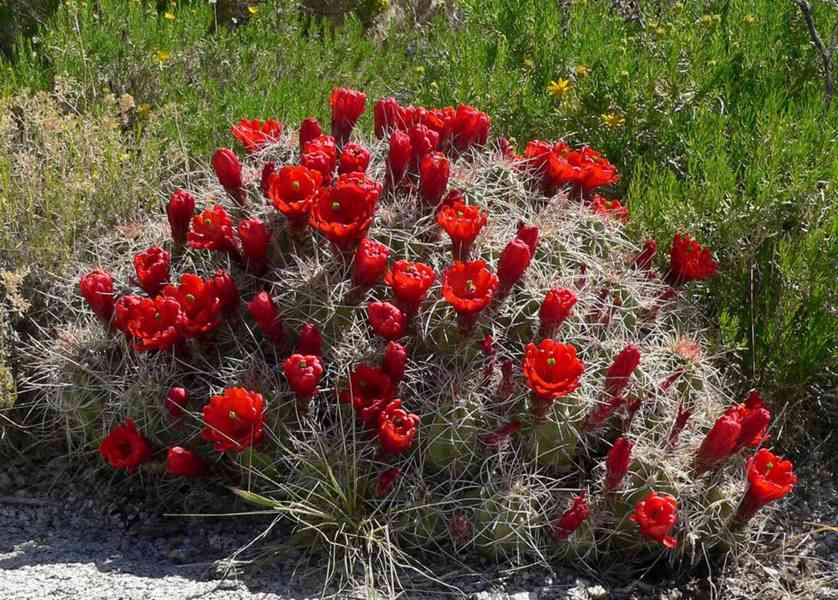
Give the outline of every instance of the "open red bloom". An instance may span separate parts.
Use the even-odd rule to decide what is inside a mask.
[[[268,195],[276,209],[282,213],[288,220],[294,223],[303,224],[307,223],[310,209],[322,181],[322,176],[320,172],[303,166],[284,165],[270,181]]]
[[[284,338],[284,327],[279,315],[278,310],[271,297],[267,292],[263,291],[255,296],[247,305],[248,310],[256,322],[263,335],[276,345],[281,344]]]
[[[540,140],[531,140],[527,145],[524,152],[523,159],[527,162],[527,166],[533,171],[540,173],[544,173],[546,169],[550,154],[553,148],[553,144]]]
[[[360,421],[370,428],[377,426],[379,414],[394,397],[394,387],[391,379],[383,370],[360,363],[350,375],[349,388],[341,391],[339,398],[341,402],[352,404]]]
[[[136,295],[128,294],[119,298],[114,305],[113,312],[113,326],[127,335],[129,334],[128,328],[129,322],[135,313],[137,306],[143,303],[144,298]]]
[[[185,333],[190,336],[196,336],[207,333],[217,328],[221,321],[221,300],[216,294],[214,287],[198,275],[186,273],[180,276],[180,283],[177,287],[170,285],[163,290],[164,295],[176,299],[184,316],[182,328]]]
[[[436,206],[442,198],[447,188],[449,177],[449,161],[447,157],[440,152],[429,152],[421,160],[419,167],[420,179],[420,192],[425,203],[429,205]]]
[[[367,305],[367,310],[368,318],[371,325],[376,334],[388,340],[396,339],[403,336],[405,332],[407,324],[407,317],[399,308],[388,302],[374,302]]]
[[[606,376],[605,387],[607,392],[612,395],[619,395],[625,388],[631,375],[640,363],[640,350],[634,344],[629,344],[617,355],[607,371]]]
[[[220,452],[230,451],[241,452],[247,448],[258,444],[263,437],[264,417],[264,400],[261,394],[239,387],[225,388],[222,395],[212,396],[209,401],[203,408],[203,415],[205,426],[202,432],[203,439],[213,443],[216,450]]]
[[[376,496],[380,498],[389,494],[401,473],[401,469],[397,467],[393,467],[382,472],[378,477],[376,483]]]
[[[317,119],[313,117],[308,117],[301,122],[299,133],[299,140],[300,154],[303,154],[307,143],[323,135],[321,127]]]
[[[440,139],[439,133],[422,124],[411,127],[407,132],[409,136],[412,153],[412,161],[414,169],[418,171],[421,160],[428,154],[434,152],[439,147]]]
[[[684,283],[694,280],[700,280],[712,277],[717,273],[717,263],[713,259],[709,249],[702,246],[687,234],[676,233],[673,242],[670,253],[670,274],[674,283]]]
[[[667,548],[674,549],[677,545],[677,540],[668,534],[677,522],[677,502],[674,497],[665,494],[660,495],[651,490],[636,506],[633,513],[629,518],[639,525],[640,533],[644,536],[660,543]]]
[[[724,415],[717,420],[712,428],[705,437],[698,451],[695,462],[696,475],[700,474],[725,461],[733,454],[738,439],[741,433],[741,423],[735,416]]]
[[[173,418],[178,418],[182,417],[189,400],[189,395],[186,389],[182,387],[172,387],[167,394],[165,401],[165,407]]]
[[[466,258],[470,248],[478,234],[487,222],[488,215],[476,206],[470,206],[456,200],[450,204],[444,204],[437,213],[436,221],[448,234],[452,241],[455,259],[461,259]]]
[[[546,331],[557,326],[563,322],[570,314],[577,301],[576,295],[571,290],[564,288],[556,288],[547,292],[539,310],[539,316],[542,329]]]
[[[368,150],[359,144],[353,143],[346,143],[342,150],[338,170],[340,174],[356,172],[364,173],[367,169],[370,159],[370,154]]]
[[[370,287],[376,284],[384,275],[387,269],[387,263],[390,252],[390,248],[379,242],[364,237],[361,241],[356,252],[353,273],[353,280],[356,285],[368,286]]]
[[[577,186],[585,193],[589,193],[597,188],[615,183],[620,179],[615,167],[597,152],[586,147],[574,151],[562,144],[558,144],[552,149],[547,162],[547,171],[546,176],[550,186],[572,185]]]
[[[468,105],[462,104],[457,108],[452,124],[453,146],[457,151],[462,152],[475,145],[481,146],[486,144],[489,134],[491,122],[488,115]]]
[[[628,223],[629,219],[629,213],[628,208],[624,206],[616,199],[610,200],[596,193],[591,200],[591,208],[594,213],[610,218],[612,218],[622,223]]]
[[[167,455],[166,471],[171,475],[190,478],[203,477],[207,471],[206,463],[195,453],[178,445],[169,449]]]
[[[220,204],[205,209],[199,214],[194,216],[192,222],[192,228],[187,237],[190,247],[197,249],[205,249],[215,251],[229,251],[235,247],[232,224],[229,214]]]
[[[87,303],[100,320],[107,324],[110,323],[114,310],[114,293],[112,276],[104,270],[98,269],[86,274],[81,278],[79,286],[81,294]]]
[[[391,187],[397,185],[404,177],[408,170],[413,153],[413,149],[410,136],[404,132],[396,130],[391,133],[389,139],[389,148],[386,162],[387,164],[387,180]]]
[[[301,327],[297,344],[297,351],[299,354],[321,356],[322,354],[322,340],[321,335],[317,327],[314,323],[306,323]]]
[[[552,521],[548,524],[548,530],[553,537],[559,540],[565,540],[583,524],[588,518],[590,514],[590,510],[586,498],[585,491],[575,497],[571,506],[559,519]]]
[[[173,239],[176,243],[181,245],[185,243],[195,208],[195,200],[193,196],[186,191],[178,189],[171,196],[166,207],[167,216],[170,226]]]
[[[357,121],[364,111],[366,102],[366,95],[360,91],[344,88],[335,88],[331,94],[330,103],[332,114],[331,123],[332,135],[340,146],[348,140],[349,136]]]
[[[259,218],[251,217],[240,221],[238,227],[238,231],[242,246],[243,253],[247,261],[248,267],[255,273],[259,274],[263,272],[267,263],[267,255],[271,238],[271,232]]]
[[[649,239],[644,242],[643,250],[635,257],[633,262],[636,267],[643,269],[649,269],[651,265],[657,250],[657,242],[653,239]]]
[[[421,419],[416,415],[408,412],[401,407],[401,400],[393,400],[380,412],[378,423],[378,439],[383,451],[392,454],[400,454],[410,449],[415,439]]]
[[[179,303],[176,299],[163,295],[154,299],[144,298],[138,303],[132,307],[127,327],[128,331],[135,339],[133,346],[136,351],[163,350],[169,350],[183,340],[183,332],[186,318]]]
[[[207,280],[207,284],[211,287],[213,295],[220,299],[222,312],[228,314],[232,313],[238,308],[240,301],[240,295],[235,283],[230,274],[223,270],[218,269],[212,277]]]
[[[407,351],[405,347],[399,343],[391,340],[387,345],[383,359],[383,369],[394,383],[398,383],[403,379],[405,371],[407,359]]]
[[[99,449],[101,455],[114,469],[123,469],[131,473],[136,472],[137,467],[151,458],[151,449],[147,441],[137,430],[134,421],[128,418],[123,423],[111,430],[101,443]]]
[[[221,148],[216,151],[212,158],[212,167],[222,187],[240,204],[244,202],[246,198],[246,193],[243,187],[242,174],[242,167],[238,158],[234,152],[227,148]]]
[[[742,427],[734,452],[746,446],[757,446],[767,439],[766,432],[771,419],[771,413],[765,406],[761,395],[758,390],[754,389],[749,391],[745,402],[729,409],[725,414],[736,415],[740,422]]]
[[[242,119],[235,125],[231,128],[231,132],[236,139],[244,146],[248,153],[254,153],[262,147],[269,144],[274,144],[278,142],[282,133],[282,123],[270,118],[263,122],[258,119]]]
[[[750,520],[763,506],[780,499],[791,492],[798,480],[793,471],[794,467],[790,460],[785,460],[775,455],[767,449],[763,448],[747,461],[746,470],[749,486],[737,510],[735,518],[739,523],[743,524]]]
[[[391,287],[395,296],[409,314],[415,312],[429,289],[436,280],[436,276],[432,268],[426,264],[404,260],[400,260],[395,262],[390,270],[385,276],[385,283]]]
[[[285,375],[291,387],[299,398],[306,398],[314,395],[317,391],[317,387],[324,371],[324,369],[319,357],[314,355],[293,354],[284,362],[283,369]]]
[[[610,491],[614,491],[618,489],[628,471],[631,461],[631,452],[634,445],[626,437],[622,436],[615,441],[606,458],[606,488]]]
[[[443,279],[443,297],[456,311],[461,318],[467,320],[463,324],[468,330],[479,313],[490,304],[498,285],[498,277],[488,269],[487,264],[482,260],[467,262],[456,262],[445,271]]]
[[[368,229],[372,222],[377,203],[383,186],[361,173],[351,173],[340,176],[334,186],[322,188],[318,191],[310,213],[310,224],[328,239],[341,248],[350,248],[365,236]]]
[[[150,295],[157,294],[169,278],[170,274],[171,256],[169,252],[158,247],[152,247],[144,251],[135,255],[133,261],[138,282],[143,290]]]
[[[577,357],[575,347],[569,344],[563,344],[551,339],[545,339],[537,347],[534,343],[527,344],[523,365],[524,374],[527,380],[527,384],[537,397],[543,400],[552,400],[566,396],[576,390],[579,385],[579,379],[584,371],[584,365]]]
[[[333,176],[337,161],[337,150],[334,138],[330,136],[323,135],[306,143],[304,152],[301,159],[302,165],[311,170],[317,171],[321,174],[323,183],[328,184],[332,182]]]
[[[384,136],[391,131],[406,128],[404,111],[394,97],[387,97],[378,100],[373,106],[375,136],[379,139],[383,139]]]
[[[497,271],[501,289],[505,292],[511,289],[523,276],[532,258],[532,254],[528,245],[524,240],[517,237],[508,243],[502,253],[498,263]]]

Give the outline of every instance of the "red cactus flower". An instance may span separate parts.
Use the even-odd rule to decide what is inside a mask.
[[[445,271],[443,279],[443,297],[457,312],[462,326],[467,330],[471,329],[479,313],[490,304],[498,285],[498,277],[489,270],[485,262],[481,260],[467,262],[456,262]]]
[[[569,344],[563,344],[549,338],[544,340],[537,346],[533,343],[527,344],[523,365],[523,369],[527,382],[528,387],[533,391],[534,397],[531,410],[537,418],[541,418],[545,415],[553,400],[566,396],[576,390],[579,385],[579,379],[584,371],[584,365],[577,357],[575,347]]]
[[[291,387],[299,399],[309,398],[317,393],[317,388],[324,369],[319,357],[314,355],[293,354],[284,362],[283,371]]]
[[[101,321],[107,324],[110,322],[114,312],[114,293],[112,276],[104,270],[97,269],[86,274],[81,278],[79,286],[81,294],[88,305]]]
[[[214,287],[202,278],[194,274],[186,273],[181,275],[178,287],[170,285],[163,289],[163,295],[176,299],[184,316],[182,327],[185,334],[189,336],[196,336],[205,334],[215,329],[220,325],[222,304],[221,299],[216,295]]]
[[[492,335],[487,333],[480,342],[480,347],[485,359],[483,373],[486,378],[490,377],[494,372],[496,356],[496,350],[494,346],[494,339]]]
[[[267,255],[271,238],[271,232],[259,218],[251,217],[240,221],[238,227],[238,232],[242,245],[243,254],[247,260],[247,265],[250,270],[257,274],[261,274],[265,270],[267,263]]]
[[[435,151],[438,149],[440,141],[439,133],[422,124],[413,126],[408,132],[412,153],[412,163],[415,170],[418,171],[421,161],[426,155]]]
[[[424,263],[412,262],[405,260],[400,260],[395,262],[390,270],[385,276],[385,283],[392,288],[394,294],[407,313],[411,314],[415,313],[428,290],[436,280],[436,276],[432,268]]]
[[[232,224],[229,214],[220,204],[205,209],[199,214],[194,216],[192,222],[192,228],[187,237],[189,244],[192,248],[216,251],[230,251],[235,248]]]
[[[756,447],[767,439],[766,432],[771,419],[771,413],[765,406],[761,395],[758,390],[754,389],[749,391],[745,402],[729,409],[725,414],[735,414],[740,421],[742,429],[734,451],[735,452],[746,446]]]
[[[523,427],[520,421],[513,420],[491,433],[478,436],[481,443],[491,448],[496,448],[502,445]]]
[[[269,193],[271,181],[276,172],[276,163],[273,161],[269,161],[263,164],[260,179],[260,190],[265,197],[269,199]]]
[[[270,144],[274,144],[278,142],[282,133],[282,123],[270,118],[263,122],[258,119],[242,119],[235,125],[231,127],[231,132],[236,139],[244,146],[248,153],[254,153],[266,145]]]
[[[539,243],[540,230],[537,225],[528,225],[521,221],[517,225],[516,237],[526,243],[530,250],[531,255],[534,256]]]
[[[393,400],[380,412],[378,423],[378,439],[383,451],[392,454],[400,454],[406,452],[412,446],[416,436],[421,419],[416,415],[408,412],[401,407],[401,400]]]
[[[208,279],[207,284],[211,287],[213,295],[220,299],[221,311],[228,315],[234,313],[238,307],[240,302],[240,295],[235,283],[230,274],[223,270],[218,269],[212,277]]]
[[[302,120],[299,132],[299,139],[300,155],[304,154],[304,150],[307,143],[318,138],[323,135],[321,127],[317,119],[313,117],[310,117]]]
[[[136,351],[163,350],[169,350],[182,341],[185,322],[185,316],[178,301],[173,298],[165,296],[159,296],[155,299],[143,298],[141,302],[132,307],[127,327],[129,333],[135,340],[133,346]]]
[[[649,239],[644,242],[643,250],[634,258],[633,264],[640,269],[649,269],[651,265],[657,250],[657,242],[653,239]]]
[[[256,322],[263,335],[276,345],[280,345],[284,338],[284,327],[277,308],[268,292],[262,291],[255,296],[247,305],[248,310]]]
[[[376,488],[375,495],[380,498],[387,496],[390,492],[401,473],[401,469],[397,467],[392,467],[382,472],[378,477],[376,483]]]
[[[408,170],[413,153],[413,149],[410,136],[406,133],[398,130],[391,133],[389,139],[389,148],[387,158],[387,180],[390,188],[396,185],[404,178]]]
[[[590,516],[590,510],[586,498],[586,494],[584,491],[573,499],[573,503],[569,509],[558,519],[551,521],[548,525],[548,530],[552,537],[558,540],[562,540],[566,539],[576,531]]]
[[[133,262],[138,282],[144,291],[150,295],[156,295],[168,280],[170,275],[171,256],[169,252],[158,247],[152,247],[134,256]]]
[[[676,233],[673,242],[670,252],[670,277],[673,283],[682,284],[690,281],[707,279],[716,275],[718,265],[712,257],[710,250],[695,241],[687,234]]]
[[[610,163],[599,153],[587,147],[572,151],[563,144],[554,146],[547,161],[547,178],[551,186],[573,185],[578,186],[586,195],[597,188],[615,183],[620,179],[615,167]]]
[[[606,488],[610,491],[616,491],[619,487],[628,471],[631,461],[631,452],[634,444],[625,437],[620,437],[615,441],[606,458]]]
[[[351,173],[340,176],[334,186],[320,189],[312,206],[309,224],[340,248],[350,248],[365,236],[372,221],[382,186],[361,173]]]
[[[99,451],[102,457],[115,469],[123,469],[132,474],[142,464],[148,461],[152,454],[150,446],[144,437],[137,431],[135,423],[128,417],[122,424],[112,429],[100,444]]]
[[[598,428],[617,410],[626,402],[622,396],[614,395],[607,399],[607,401],[599,406],[587,415],[583,430],[590,431]]]
[[[536,140],[531,140],[527,145],[524,152],[523,159],[526,163],[527,167],[534,172],[544,174],[546,170],[550,155],[554,145],[546,141]]]
[[[323,135],[306,143],[304,152],[301,158],[302,165],[311,170],[317,171],[321,174],[323,183],[328,185],[332,182],[333,176],[337,161],[337,148],[333,137]]]
[[[317,327],[314,323],[306,323],[301,327],[297,344],[297,351],[299,354],[320,356],[322,355],[322,340],[321,335]]]
[[[246,197],[246,193],[243,187],[242,174],[242,167],[238,158],[234,152],[227,148],[221,148],[216,151],[212,158],[212,167],[220,183],[227,193],[236,200],[240,204],[244,203]]]
[[[456,114],[452,123],[453,146],[458,152],[462,152],[475,145],[480,146],[485,145],[488,139],[491,124],[488,115],[468,105],[462,104],[457,109]]]
[[[725,461],[732,455],[741,431],[741,423],[737,417],[725,415],[717,420],[712,428],[705,437],[698,451],[695,462],[695,469],[697,476]]]
[[[384,354],[382,366],[384,370],[390,378],[392,382],[397,383],[403,379],[405,373],[407,358],[407,351],[405,347],[399,343],[393,340],[389,341]]]
[[[173,418],[179,418],[183,416],[189,400],[189,395],[187,390],[182,387],[172,387],[168,392],[165,401],[165,407]]]
[[[222,395],[213,395],[203,409],[203,417],[205,424],[202,434],[203,439],[213,443],[216,450],[220,452],[232,451],[240,452],[259,443],[263,437],[264,417],[264,399],[261,394],[239,387],[225,388]]]
[[[361,241],[356,252],[353,273],[353,281],[355,285],[372,287],[383,277],[387,269],[387,263],[390,252],[390,248],[379,242],[364,237]]]
[[[767,449],[762,448],[747,461],[746,470],[749,485],[734,517],[735,521],[738,525],[745,525],[763,506],[780,499],[791,492],[798,480],[793,471],[794,467],[792,462],[781,458],[775,455]]]
[[[351,404],[354,408],[359,420],[370,428],[376,427],[378,423],[378,417],[380,413],[394,397],[394,387],[391,379],[383,370],[360,363],[350,375],[349,388],[340,392],[339,397],[341,402]]]
[[[402,107],[401,107],[394,97],[389,97],[380,99],[375,103],[373,108],[374,120],[374,129],[376,138],[381,139],[390,131],[402,129],[406,126]]]
[[[591,203],[591,208],[594,213],[610,218],[614,219],[624,224],[628,222],[630,218],[628,208],[624,206],[616,199],[610,200],[598,194],[594,194]]]
[[[573,291],[565,288],[556,288],[547,292],[539,310],[539,316],[542,333],[547,334],[555,330],[571,313],[573,308],[577,302],[577,298]]]
[[[449,177],[449,162],[447,157],[440,152],[430,152],[422,158],[419,166],[420,180],[420,192],[425,203],[432,206],[436,206],[442,198],[447,188]]]
[[[678,438],[692,415],[693,411],[685,407],[683,403],[679,404],[677,415],[668,439],[669,446],[673,448],[677,446]]]
[[[166,209],[167,217],[170,225],[172,237],[176,244],[181,245],[185,244],[195,207],[195,200],[193,196],[186,191],[178,189],[171,196],[167,204]]]
[[[144,298],[134,295],[129,294],[121,297],[115,302],[113,310],[113,320],[112,325],[117,329],[128,335],[129,333],[128,328],[129,322],[133,317],[136,312],[136,307],[143,303]]]
[[[376,334],[388,340],[392,340],[401,337],[405,334],[407,323],[407,316],[397,307],[387,302],[374,302],[367,305],[368,318],[372,327]]]
[[[268,194],[275,208],[279,211],[291,222],[299,226],[307,223],[310,209],[323,180],[321,172],[302,166],[284,165],[271,180],[269,187]]]
[[[338,169],[339,174],[358,172],[362,173],[366,172],[370,159],[370,154],[368,150],[359,144],[353,143],[348,143],[344,145],[341,154]]]
[[[641,535],[660,543],[666,548],[673,549],[677,546],[677,540],[668,534],[677,522],[677,502],[674,497],[664,494],[660,495],[652,491],[638,502],[630,519],[638,524]]]
[[[628,384],[629,378],[639,364],[641,355],[639,350],[635,345],[629,344],[617,355],[607,371],[606,376],[605,387],[607,392],[612,395],[619,395],[625,388]]]
[[[199,455],[178,445],[169,449],[167,453],[166,471],[171,475],[182,477],[193,478],[201,477],[205,475],[207,471],[207,465]]]
[[[503,293],[507,292],[521,279],[531,260],[532,254],[527,243],[523,240],[516,237],[508,243],[502,253],[498,263],[497,271],[500,283],[500,288]]]
[[[488,215],[476,206],[469,206],[460,201],[455,201],[450,204],[444,204],[437,213],[436,221],[448,234],[452,242],[454,259],[465,259],[475,239],[488,220]]]
[[[349,136],[357,121],[364,111],[366,102],[366,95],[360,91],[344,88],[335,88],[331,94],[330,103],[332,114],[331,123],[332,135],[340,146],[348,141]]]

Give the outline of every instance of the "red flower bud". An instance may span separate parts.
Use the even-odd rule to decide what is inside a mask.
[[[264,123],[257,119],[242,119],[235,125],[231,128],[231,132],[236,139],[243,145],[248,153],[254,153],[266,145],[275,144],[279,141],[282,133],[282,124],[275,120],[268,118]]]
[[[591,431],[601,426],[617,409],[624,404],[625,400],[622,396],[615,395],[608,398],[607,402],[601,405],[594,410],[587,416],[584,427],[585,431]]]
[[[220,452],[230,451],[241,452],[259,443],[263,437],[264,419],[264,397],[259,393],[238,387],[225,389],[222,395],[212,396],[209,401],[203,408],[203,417],[205,424],[202,434],[203,439],[214,443],[215,449]]]
[[[617,356],[607,370],[605,384],[606,392],[612,395],[619,395],[625,388],[628,384],[629,378],[639,364],[640,360],[640,350],[635,346],[629,343]]]
[[[625,437],[621,437],[617,439],[607,455],[606,464],[606,488],[610,491],[616,491],[621,484],[628,471],[631,460],[631,451],[634,444]]]
[[[397,185],[403,178],[406,174],[408,170],[413,151],[410,136],[406,133],[397,130],[392,132],[389,139],[389,148],[387,158],[387,177],[390,187]]]
[[[203,477],[207,471],[206,463],[196,453],[181,447],[177,446],[169,449],[167,455],[166,471],[171,475],[190,478]]]
[[[393,400],[384,409],[379,416],[378,425],[378,439],[383,451],[392,454],[400,454],[410,449],[415,439],[420,422],[419,417],[401,408],[401,400]]]
[[[425,203],[432,206],[436,206],[440,201],[447,188],[449,176],[449,162],[446,156],[439,152],[432,152],[425,155],[421,160],[419,169],[420,175],[420,192]]]
[[[319,172],[321,175],[323,184],[329,185],[332,181],[334,172],[337,161],[337,150],[334,138],[325,135],[312,140],[306,144],[304,153],[301,158],[302,165],[311,170]]]
[[[269,197],[269,193],[271,181],[276,171],[276,163],[272,161],[264,163],[261,173],[260,180],[260,190],[265,197]]]
[[[365,109],[366,95],[362,92],[345,88],[335,88],[331,94],[330,103],[332,114],[331,124],[333,136],[339,145],[345,144],[358,119],[363,113]]]
[[[172,387],[167,394],[165,401],[165,407],[173,418],[179,418],[183,416],[189,400],[189,396],[187,390],[182,387]]]
[[[680,434],[683,430],[692,414],[693,410],[686,409],[683,404],[679,404],[678,410],[674,424],[669,436],[668,442],[670,446],[674,448],[677,444]]]
[[[437,278],[431,267],[423,263],[412,262],[404,260],[399,260],[394,263],[391,269],[385,276],[385,283],[391,287],[395,296],[409,314],[415,313],[428,290]]]
[[[402,108],[394,97],[390,97],[379,99],[374,105],[374,129],[376,138],[381,139],[390,131],[402,129],[405,127],[405,122]]]
[[[84,275],[80,281],[80,291],[85,300],[92,310],[102,322],[109,324],[113,316],[114,308],[114,303],[113,280],[110,274],[103,270],[98,269]]]
[[[534,225],[531,226],[527,225],[523,222],[519,222],[517,226],[516,238],[520,239],[526,243],[530,250],[531,256],[534,256],[538,245],[540,232],[539,227]]]
[[[453,516],[449,522],[448,527],[451,536],[456,543],[461,544],[466,544],[473,538],[473,526],[470,520],[463,513],[458,513]]]
[[[715,423],[702,442],[697,454],[695,462],[695,470],[698,475],[725,461],[732,455],[741,431],[741,425],[738,419],[732,416],[722,416]]]
[[[670,271],[669,278],[673,284],[682,284],[690,281],[706,279],[716,275],[718,264],[713,259],[709,249],[700,245],[687,234],[682,235],[676,232],[670,253]]]
[[[562,323],[570,314],[577,301],[576,295],[571,290],[564,288],[556,288],[547,292],[539,310],[539,315],[542,332],[546,334]]]
[[[172,237],[176,244],[181,245],[185,243],[195,208],[195,200],[193,196],[186,191],[178,189],[171,196],[167,204],[166,209],[167,215],[171,230]]]
[[[299,132],[299,138],[300,154],[303,154],[307,143],[323,135],[320,125],[317,119],[313,117],[309,117],[302,121]]]
[[[212,158],[212,167],[222,187],[240,204],[244,202],[246,198],[246,194],[243,188],[241,163],[233,151],[227,148],[221,148],[216,151]]]
[[[224,313],[229,314],[233,313],[238,308],[240,301],[240,295],[235,283],[229,273],[220,269],[206,282],[211,287],[213,295],[220,299],[221,305],[221,309]]]
[[[276,306],[268,293],[263,291],[256,295],[247,305],[248,310],[256,322],[263,335],[276,345],[280,345],[284,338],[283,325]]]
[[[659,495],[653,491],[637,504],[633,513],[629,518],[639,525],[640,533],[644,536],[660,543],[667,548],[674,549],[677,545],[677,540],[668,534],[677,522],[677,503],[674,497],[666,495]]]
[[[408,130],[412,153],[412,162],[414,169],[418,171],[421,160],[428,154],[438,149],[440,140],[439,134],[435,131],[423,125],[417,125]]]
[[[377,427],[379,415],[394,397],[394,389],[391,379],[383,370],[364,364],[359,364],[350,376],[349,388],[341,391],[338,399],[343,403],[349,403],[353,406],[360,421],[370,428]]]
[[[558,540],[562,540],[566,539],[582,525],[588,518],[590,514],[590,510],[586,498],[585,491],[575,497],[572,505],[559,519],[552,521],[548,524],[548,530],[553,537]]]
[[[741,525],[747,523],[763,506],[780,499],[791,492],[798,479],[793,471],[794,466],[791,461],[782,459],[763,447],[747,462],[746,469],[749,486],[736,512],[735,521]]]
[[[133,262],[138,282],[143,290],[150,295],[156,295],[168,280],[170,275],[171,255],[166,251],[158,247],[152,247],[134,256]]]
[[[473,107],[463,104],[458,107],[452,123],[453,145],[458,152],[462,152],[475,145],[480,146],[485,145],[488,139],[490,127],[490,118],[484,113],[479,111]]]
[[[123,469],[132,474],[142,464],[148,461],[151,457],[151,449],[147,441],[137,430],[133,421],[129,418],[120,425],[111,430],[101,443],[99,449],[101,455],[114,469]]]
[[[299,334],[297,346],[297,351],[299,354],[321,356],[322,354],[322,342],[321,335],[317,327],[314,323],[307,323],[302,326]]]
[[[388,340],[392,340],[403,336],[405,332],[407,323],[407,317],[399,308],[387,302],[374,302],[369,304],[367,308],[368,318],[372,327],[376,334]]]
[[[655,239],[649,239],[644,242],[643,250],[634,258],[633,264],[640,269],[650,269],[652,262],[657,250],[657,245]]]
[[[254,217],[252,218],[244,219],[239,222],[238,229],[239,237],[241,241],[243,253],[247,260],[247,265],[254,273],[261,274],[265,269],[267,262],[267,255],[271,238],[271,234],[269,230],[261,220]]]
[[[767,439],[766,432],[771,419],[771,413],[765,408],[761,394],[755,389],[749,392],[745,403],[729,409],[728,413],[737,412],[741,422],[742,430],[734,452],[746,446],[757,446]]]
[[[318,356],[312,355],[293,354],[284,362],[283,371],[291,387],[299,399],[304,399],[313,396],[317,391],[318,385],[324,371],[322,364]]]
[[[394,383],[398,383],[403,379],[405,371],[407,359],[407,351],[405,347],[397,342],[391,340],[387,345],[383,359],[383,369]]]
[[[503,251],[498,263],[497,272],[499,278],[501,291],[506,292],[512,288],[522,277],[528,266],[532,257],[529,247],[524,241],[518,238],[515,238],[509,242]]]
[[[361,240],[356,253],[353,272],[353,282],[357,285],[370,287],[376,284],[384,275],[387,269],[387,261],[391,250],[385,245],[369,238],[365,238]]]
[[[484,434],[478,437],[481,443],[491,448],[497,448],[509,440],[509,438],[521,429],[522,425],[519,421],[514,420],[504,425],[494,432],[488,434]]]
[[[378,477],[376,483],[376,488],[375,495],[380,498],[389,494],[401,473],[401,469],[397,467],[393,467],[382,472]]]
[[[358,172],[362,173],[366,172],[370,159],[370,155],[369,151],[359,144],[353,143],[347,143],[342,150],[338,170],[339,174]]]

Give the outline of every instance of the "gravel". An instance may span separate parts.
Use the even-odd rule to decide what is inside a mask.
[[[220,560],[233,554],[271,524],[270,517],[205,518],[165,516],[169,513],[183,514],[189,505],[198,514],[251,510],[209,481],[150,486],[142,477],[120,478],[94,465],[73,468],[65,457],[48,461],[10,461],[0,466],[0,599],[9,600],[38,598],[100,600],[187,600],[298,600],[323,597],[323,557],[309,556],[283,544],[288,533],[277,526],[253,550],[275,549],[269,561],[234,569]],[[838,525],[838,482],[821,460],[810,460],[798,473],[802,479],[797,493],[763,533],[766,552],[739,558],[736,564],[676,581],[604,581],[560,567],[555,570],[535,569],[504,573],[489,565],[452,572],[442,564],[437,572],[448,572],[445,581],[463,592],[429,588],[426,580],[405,587],[425,590],[405,597],[420,599],[449,597],[476,600],[601,600],[610,599],[663,600],[734,598],[838,600],[838,533],[827,525]],[[362,593],[341,597],[364,598]]]

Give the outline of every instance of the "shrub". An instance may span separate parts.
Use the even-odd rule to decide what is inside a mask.
[[[335,144],[323,135],[305,144],[302,158],[296,133],[288,128],[243,160],[222,149],[212,171],[192,172],[187,190],[198,204],[185,244],[172,242],[169,225],[150,218],[133,236],[108,235],[97,244],[99,268],[81,267],[52,301],[65,320],[50,336],[33,342],[26,352],[32,371],[27,383],[42,408],[76,448],[97,447],[113,466],[131,471],[167,457],[175,474],[236,474],[239,495],[291,521],[301,543],[325,546],[350,578],[361,568],[369,582],[392,589],[394,568],[422,551],[478,553],[512,563],[627,559],[628,565],[662,553],[673,563],[698,561],[708,553],[742,550],[750,541],[742,525],[755,508],[790,491],[794,477],[766,450],[748,464],[749,500],[738,514],[736,504],[743,495],[743,454],[763,441],[769,417],[757,392],[735,405],[698,311],[687,301],[689,280],[713,275],[716,261],[686,234],[679,236],[667,274],[653,269],[651,244],[642,252],[622,234],[623,210],[601,197],[619,177],[607,160],[589,149],[534,142],[520,158],[501,140],[485,145],[489,119],[469,107],[426,112],[389,103],[374,110],[379,125],[406,129],[408,174],[401,179],[389,141],[353,137],[371,152],[366,173],[335,174]],[[153,300],[138,290],[129,258],[153,247],[138,264],[148,270],[148,256],[171,258],[171,285]],[[358,96],[341,90],[333,95],[333,123],[342,134],[355,125]],[[169,215],[176,240],[183,241],[185,194],[179,191]],[[318,173],[279,168],[304,162]],[[298,216],[308,210],[310,227]]]

